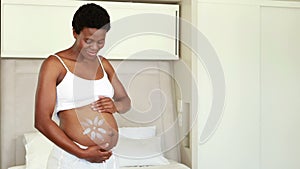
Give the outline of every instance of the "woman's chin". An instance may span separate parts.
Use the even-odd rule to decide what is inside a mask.
[[[95,59],[97,57],[97,53],[93,53],[87,52],[85,53],[85,57],[91,59]]]

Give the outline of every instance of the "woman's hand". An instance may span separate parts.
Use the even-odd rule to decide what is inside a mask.
[[[112,154],[112,152],[111,151],[107,151],[98,146],[92,146],[85,149],[84,148],[82,155],[78,158],[81,158],[93,163],[101,163],[109,159]]]
[[[113,100],[111,98],[102,96],[99,96],[99,99],[91,104],[91,106],[92,110],[97,111],[100,113],[111,113],[111,114],[116,112],[118,111]]]

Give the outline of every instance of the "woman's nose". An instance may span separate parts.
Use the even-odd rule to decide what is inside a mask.
[[[92,43],[90,46],[90,48],[96,50],[100,48],[98,46],[97,43]]]

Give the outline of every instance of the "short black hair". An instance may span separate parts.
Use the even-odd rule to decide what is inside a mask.
[[[104,8],[99,5],[93,3],[89,3],[79,7],[79,8],[75,13],[72,22],[72,26],[74,30],[77,34],[81,34],[80,33],[85,27],[90,28],[95,28],[99,29],[101,28],[107,30],[105,31],[109,31],[111,26],[110,25],[110,17],[108,13]]]

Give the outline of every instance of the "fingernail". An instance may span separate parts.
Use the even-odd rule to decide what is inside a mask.
[[[103,146],[103,148],[107,148],[109,145],[109,143],[105,143]]]

